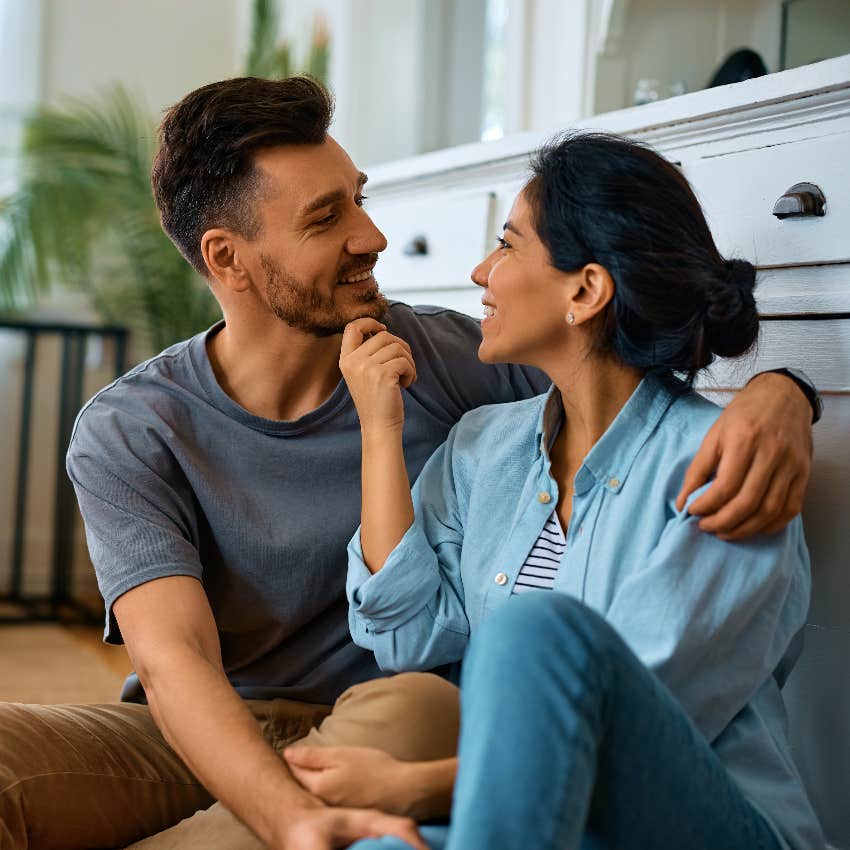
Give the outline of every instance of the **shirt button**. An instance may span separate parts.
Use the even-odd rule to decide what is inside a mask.
[[[616,488],[619,486],[620,482],[618,478],[614,477],[613,477],[609,479],[608,483],[611,488]]]
[[[544,491],[539,493],[537,497],[539,502],[543,504],[550,504],[552,496],[547,492]]]
[[[506,585],[508,579],[507,575],[503,572],[498,572],[495,577],[495,583],[500,586]]]

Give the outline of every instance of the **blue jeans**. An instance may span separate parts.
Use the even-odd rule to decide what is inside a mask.
[[[458,774],[450,826],[424,826],[423,836],[433,850],[581,850],[671,848],[687,850],[779,850],[780,845],[762,816],[748,803],[715,754],[674,698],[601,617],[573,598],[551,591],[518,596],[492,614],[474,638],[464,663],[461,686],[462,722]],[[356,850],[408,850],[401,840],[387,837],[356,842]]]

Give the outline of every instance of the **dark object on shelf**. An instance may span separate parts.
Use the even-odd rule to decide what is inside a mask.
[[[760,55],[751,49],[739,49],[730,54],[715,73],[708,86],[709,88],[743,81],[766,75],[768,71]]]
[[[104,612],[90,610],[71,594],[74,530],[77,514],[75,493],[65,471],[65,456],[76,416],[82,404],[86,346],[90,336],[113,340],[113,362],[116,378],[125,372],[128,331],[122,327],[113,327],[0,320],[0,330],[20,332],[26,338],[18,452],[13,545],[8,590],[0,588],[0,604],[19,612],[0,615],[0,624],[68,619],[87,622],[101,622]],[[61,339],[60,377],[55,391],[58,396],[58,418],[55,451],[55,491],[50,592],[47,596],[35,596],[24,591],[24,550],[27,500],[31,482],[29,473],[37,343],[40,339],[56,335]]]
[[[773,215],[781,219],[792,217],[821,217],[825,215],[826,199],[822,191],[817,185],[806,182],[800,182],[790,187],[777,201],[773,209]]]
[[[429,248],[427,238],[423,235],[417,235],[410,240],[404,247],[404,254],[408,256],[425,256],[429,254]]]

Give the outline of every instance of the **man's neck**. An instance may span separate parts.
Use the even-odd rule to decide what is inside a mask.
[[[316,409],[329,398],[341,379],[338,363],[342,336],[318,337],[290,327],[278,320],[261,330],[240,326],[238,320],[227,324],[207,342],[207,352],[216,378],[223,391],[250,413],[263,418],[281,421],[295,420]]]

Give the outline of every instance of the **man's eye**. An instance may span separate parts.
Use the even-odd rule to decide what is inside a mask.
[[[357,206],[361,207],[365,204],[364,203],[368,198],[369,197],[364,195],[360,195],[355,198],[355,202]]]
[[[331,213],[323,218],[313,223],[316,225],[327,225],[332,223],[336,218],[336,213]]]
[[[512,246],[502,237],[497,235],[496,239],[497,243],[500,250],[508,249]]]

